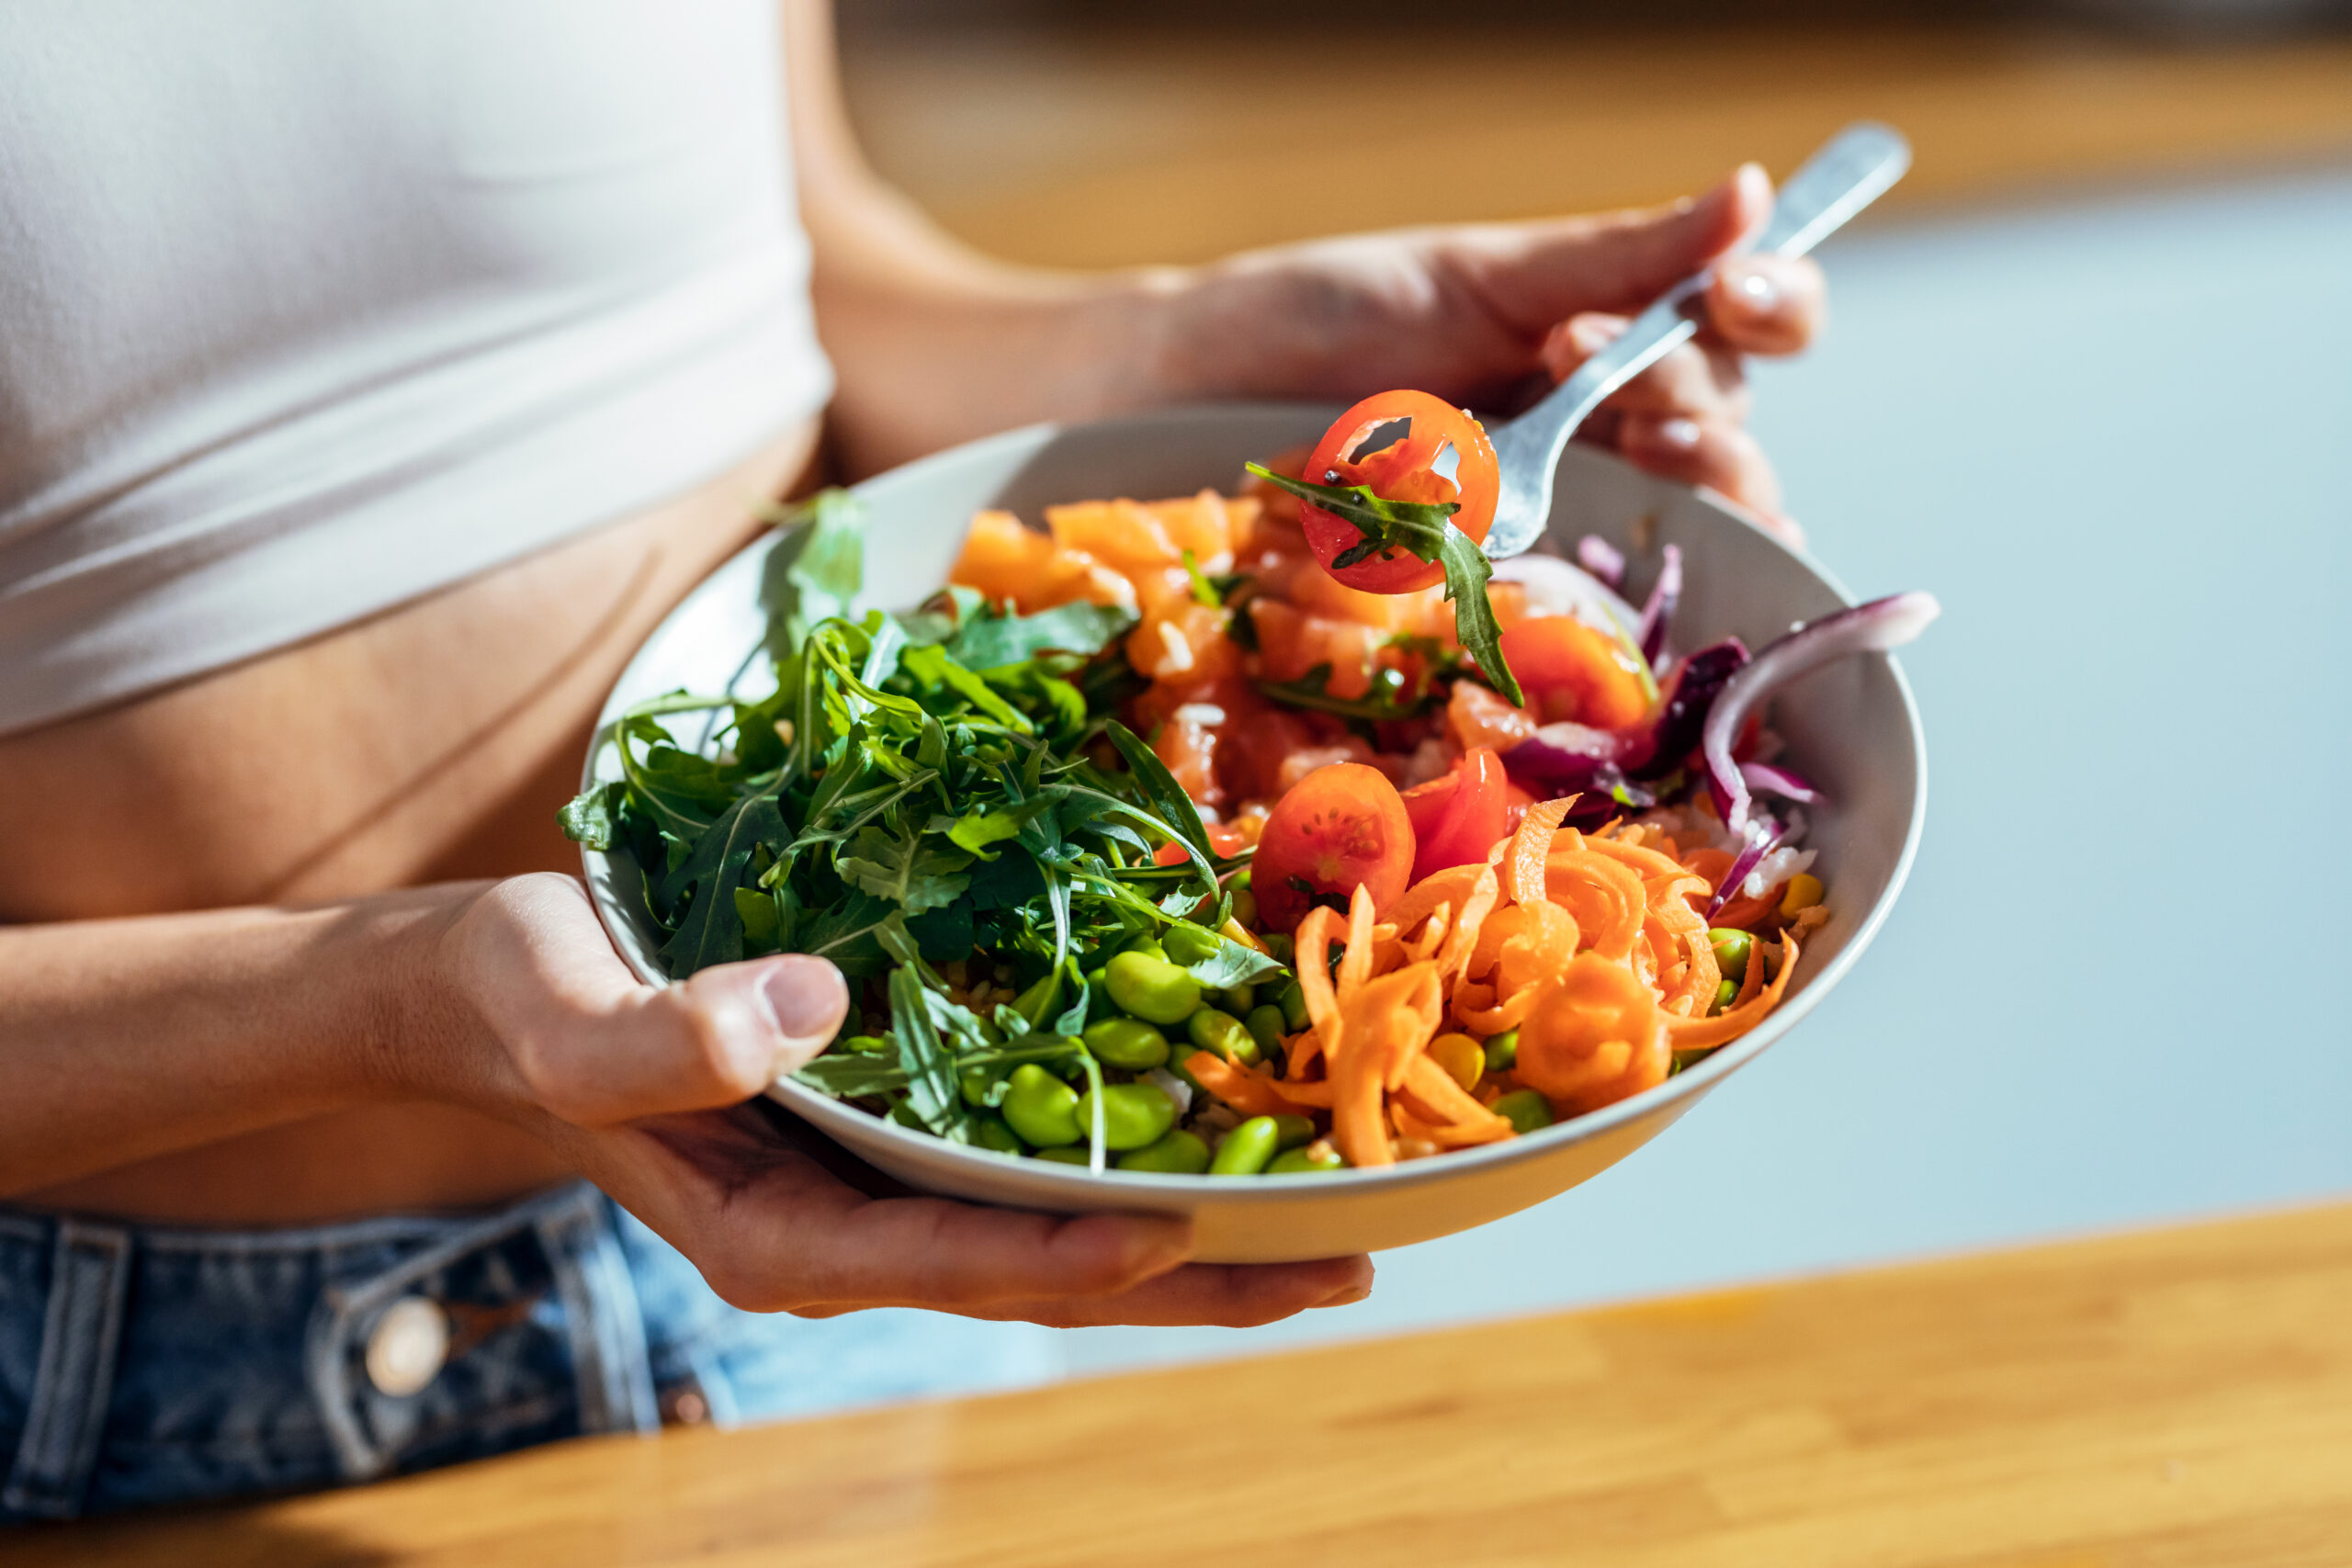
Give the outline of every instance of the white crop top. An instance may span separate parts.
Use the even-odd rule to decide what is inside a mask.
[[[776,0],[15,0],[0,11],[0,734],[66,716],[300,640],[686,491],[823,405],[831,387],[808,302],[808,255],[791,186]]]

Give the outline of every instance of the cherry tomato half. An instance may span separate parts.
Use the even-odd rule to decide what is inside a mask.
[[[1211,852],[1219,857],[1230,857],[1247,846],[1247,841],[1240,830],[1228,825],[1212,824],[1205,828]],[[1153,854],[1153,863],[1161,866],[1187,863],[1191,856],[1183,844],[1172,840],[1159,845]]]
[[[1331,897],[1343,907],[1358,884],[1366,886],[1377,909],[1392,904],[1409,886],[1416,845],[1412,826],[1397,791],[1379,771],[1361,763],[1332,763],[1310,773],[1276,803],[1260,837],[1251,882],[1262,926],[1272,931],[1290,932],[1317,901]]]
[[[1482,427],[1464,412],[1426,392],[1399,389],[1378,394],[1355,404],[1329,428],[1307,461],[1303,476],[1310,482],[1368,486],[1383,499],[1430,503],[1460,502],[1450,522],[1474,540],[1483,541],[1494,518],[1499,486],[1498,460]],[[1424,589],[1445,580],[1442,563],[1424,561],[1397,547],[1331,573],[1346,585],[1374,593],[1399,593]],[[1313,505],[1301,508],[1301,523],[1310,547],[1324,568],[1363,539],[1357,526]],[[1400,420],[1410,422],[1406,435],[1369,453],[1358,450],[1368,435]],[[1451,479],[1431,468],[1450,446],[1456,457]]]
[[[1455,865],[1483,862],[1490,847],[1507,832],[1509,783],[1498,754],[1488,747],[1476,747],[1467,751],[1449,774],[1403,792],[1402,802],[1415,832],[1418,846],[1410,878],[1417,883],[1435,872]]]
[[[1504,658],[1520,681],[1538,722],[1568,720],[1597,728],[1614,729],[1631,727],[1645,717],[1650,703],[1633,657],[1615,638],[1567,615],[1544,615],[1521,621],[1503,631],[1499,643]]]

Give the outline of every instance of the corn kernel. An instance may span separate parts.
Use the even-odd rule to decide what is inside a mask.
[[[1478,1042],[1467,1034],[1449,1033],[1433,1040],[1428,1049],[1430,1056],[1465,1090],[1474,1090],[1485,1069],[1485,1050]]]
[[[1824,895],[1824,886],[1818,878],[1809,874],[1800,874],[1791,878],[1779,908],[1783,917],[1792,918],[1802,909],[1821,904]]]

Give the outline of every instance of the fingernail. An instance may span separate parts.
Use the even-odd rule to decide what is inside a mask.
[[[1580,354],[1587,355],[1596,354],[1614,341],[1619,334],[1610,324],[1591,319],[1579,319],[1570,324],[1570,335]]]
[[[1659,444],[1687,450],[1695,448],[1702,437],[1701,428],[1695,422],[1686,418],[1671,418],[1661,423],[1656,429],[1656,438]]]
[[[1317,1310],[1351,1305],[1368,1299],[1372,1290],[1368,1284],[1349,1288],[1315,1304]]]
[[[1760,269],[1751,266],[1744,266],[1734,270],[1729,280],[1730,292],[1742,309],[1755,316],[1767,316],[1776,311],[1781,303],[1781,291],[1778,282]]]
[[[778,1031],[789,1043],[830,1040],[845,1013],[848,1001],[847,987],[839,970],[831,962],[813,956],[797,954],[785,956],[772,967],[763,983],[763,992]]]

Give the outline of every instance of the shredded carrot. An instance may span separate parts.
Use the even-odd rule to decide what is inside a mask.
[[[1411,1060],[1436,1033],[1443,1008],[1436,966],[1422,963],[1374,979],[1354,989],[1342,1002],[1339,1038],[1329,1053],[1333,1084],[1332,1136],[1341,1154],[1357,1168],[1393,1164],[1383,1108],[1385,1092],[1400,1081]]]
[[[1593,851],[1580,849],[1553,852],[1545,863],[1545,884],[1552,900],[1566,908],[1593,949],[1607,958],[1622,963],[1629,957],[1647,908],[1646,891],[1639,876],[1624,865]]]
[[[1654,1041],[1662,1024],[1657,998],[1626,965],[1589,950],[1576,955],[1564,970],[1540,988],[1540,999],[1521,1026],[1514,1072],[1523,1082],[1556,1100],[1570,1100],[1622,1076],[1638,1046]]]
[[[1492,1123],[1502,1122],[1502,1131],[1495,1135],[1508,1135],[1509,1122],[1482,1105],[1433,1058],[1424,1054],[1414,1057],[1408,1069],[1404,1087],[1407,1096],[1430,1113],[1434,1124],[1439,1126],[1492,1130]]]
[[[1208,1051],[1196,1051],[1182,1063],[1186,1071],[1205,1089],[1249,1116],[1283,1114],[1294,1110],[1294,1104],[1269,1078],[1234,1065]]]
[[[1351,891],[1348,914],[1346,945],[1337,976],[1337,993],[1342,1002],[1374,973],[1374,936],[1375,915],[1373,898],[1366,886],[1360,881]]]
[[[1470,897],[1482,881],[1494,875],[1491,867],[1476,863],[1453,866],[1434,873],[1411,886],[1389,908],[1388,918],[1401,930],[1408,930],[1442,906],[1466,909]]]
[[[1777,1007],[1797,965],[1798,947],[1793,931],[1782,931],[1783,957],[1780,971],[1760,992],[1738,1002],[1716,1017],[1684,1021],[1669,1020],[1667,1025],[1668,1036],[1674,1050],[1690,1050],[1723,1044],[1747,1032]],[[1752,977],[1764,965],[1761,950],[1751,950],[1748,971]]]
[[[1572,795],[1531,806],[1510,839],[1504,861],[1504,891],[1514,903],[1522,904],[1546,897],[1547,884],[1544,868],[1555,834],[1578,797]]]
[[[1702,848],[1682,856],[1682,864],[1693,874],[1706,879],[1711,892],[1717,888],[1734,863],[1736,857],[1729,852],[1710,848]]]
[[[1689,868],[1663,853],[1618,838],[1595,835],[1587,838],[1584,847],[1589,852],[1602,854],[1617,860],[1634,870],[1646,880],[1657,876],[1684,876],[1690,874]]]
[[[1478,879],[1469,893],[1440,957],[1441,968],[1448,975],[1458,978],[1465,970],[1483,926],[1499,903],[1499,880],[1491,867],[1480,866]]]

